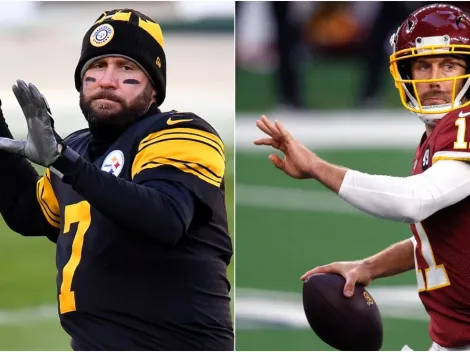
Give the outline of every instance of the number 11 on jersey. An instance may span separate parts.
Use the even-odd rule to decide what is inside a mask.
[[[451,284],[448,278],[446,270],[443,264],[437,264],[434,255],[429,239],[421,223],[417,223],[415,226],[420,242],[421,253],[428,267],[423,270],[418,269],[416,261],[417,280],[419,292],[433,290],[448,286]]]

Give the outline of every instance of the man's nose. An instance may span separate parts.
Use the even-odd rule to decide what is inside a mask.
[[[114,67],[111,65],[109,65],[104,72],[103,75],[99,81],[100,87],[104,89],[116,89],[117,87],[117,80],[114,74]]]

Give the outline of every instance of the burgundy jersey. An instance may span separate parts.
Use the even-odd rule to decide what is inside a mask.
[[[415,255],[418,287],[420,298],[431,318],[429,327],[431,339],[440,345],[446,347],[457,347],[470,344],[470,196],[461,201],[437,212],[421,222],[410,225],[416,242]],[[432,134],[427,139],[424,133],[414,158],[412,174],[419,174],[440,160],[457,160],[470,161],[470,110],[460,109],[449,113],[438,122]]]

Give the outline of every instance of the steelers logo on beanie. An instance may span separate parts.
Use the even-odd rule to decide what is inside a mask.
[[[80,58],[75,71],[75,88],[80,91],[84,74],[93,61],[106,56],[119,56],[128,58],[133,61],[146,73],[157,92],[157,107],[162,104],[166,95],[166,59],[164,51],[164,40],[160,25],[138,11],[131,9],[117,9],[110,11],[104,12],[87,32],[83,39]]]

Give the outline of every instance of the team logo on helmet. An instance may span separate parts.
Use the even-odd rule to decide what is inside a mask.
[[[390,40],[393,50],[390,60],[390,71],[394,79],[403,106],[408,110],[418,115],[421,120],[427,124],[433,125],[448,113],[458,108],[470,106],[469,92],[470,82],[470,73],[466,70],[456,70],[453,74],[435,78],[430,76],[412,77],[411,62],[417,58],[438,55],[458,56],[466,61],[470,55],[470,18],[459,8],[444,4],[431,4],[417,9],[405,19]],[[417,84],[433,84],[438,82],[445,82],[453,87],[450,99],[444,103],[436,104],[426,104],[417,92]]]
[[[363,295],[367,302],[367,306],[368,304],[369,306],[374,304],[374,302],[372,298],[368,292],[364,291],[363,294]]]
[[[112,174],[116,176],[118,176],[121,172],[123,168],[124,162],[124,154],[119,150],[115,150],[111,152],[110,152],[105,159],[102,165],[101,170]]]
[[[93,46],[97,47],[101,47],[104,46],[110,42],[114,36],[115,30],[114,32],[114,28],[111,25],[106,23],[96,27],[92,34],[90,36],[90,42]]]

